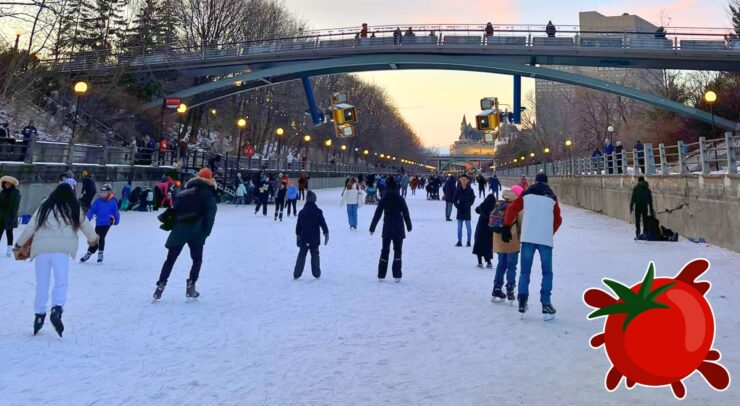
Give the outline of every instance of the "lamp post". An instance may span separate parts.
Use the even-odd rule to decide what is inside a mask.
[[[569,170],[569,171],[572,175],[572,167],[571,152],[571,148],[573,144],[572,140],[569,139],[565,141],[565,144],[568,156],[568,160],[569,166],[568,164]]]
[[[308,166],[308,161],[310,157],[310,143],[312,138],[310,135],[306,134],[307,135],[304,135],[303,139],[305,143],[305,152],[306,166]],[[304,169],[306,169],[305,166]]]
[[[87,83],[83,81],[78,81],[80,82],[75,83],[73,89],[77,97],[76,98],[75,114],[74,115],[72,131],[70,138],[69,145],[69,149],[68,162],[70,165],[73,163],[74,147],[74,139],[76,130],[78,114],[79,110],[80,102],[81,97],[87,93],[89,87]]]
[[[20,37],[23,33],[22,29],[18,28],[17,28],[15,32],[15,39],[14,52],[17,54],[19,46],[19,41]]]
[[[712,129],[711,138],[714,139],[716,130],[715,125],[715,118],[713,108],[714,105],[717,100],[717,95],[714,91],[709,90],[705,93],[704,98],[705,102],[710,105],[710,111],[712,118]],[[716,146],[714,147],[715,157],[715,166],[716,170],[719,170],[719,164],[717,155]]]
[[[276,133],[278,147],[277,150],[277,169],[280,170],[281,163],[282,143],[282,139],[284,135],[285,131],[283,128],[280,127],[275,130],[275,135]]]
[[[240,170],[240,158],[242,154],[242,142],[244,130],[247,125],[247,120],[244,118],[239,118],[236,123],[236,124],[239,129],[239,136],[237,150],[237,163],[236,161],[237,170]],[[251,157],[249,157],[249,165],[251,170]]]
[[[606,159],[605,158],[606,164],[606,173],[611,174],[613,173],[613,158],[612,154],[608,154],[605,147],[604,155]],[[613,135],[616,128],[612,125],[607,126],[608,138],[612,144],[612,146],[615,141]]]
[[[180,145],[182,137],[183,129],[183,119],[187,110],[187,105],[181,103],[176,110],[178,115],[179,124],[178,129],[177,139],[176,154],[176,158],[178,162],[180,159]],[[160,134],[160,142],[164,138],[164,134]]]

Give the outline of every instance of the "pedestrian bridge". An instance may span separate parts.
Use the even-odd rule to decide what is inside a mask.
[[[494,25],[492,35],[486,34],[484,25],[404,25],[400,34],[394,26],[378,26],[361,35],[359,28],[348,28],[308,31],[294,37],[266,39],[237,43],[216,44],[203,47],[186,47],[166,46],[131,48],[116,53],[106,52],[80,53],[67,57],[44,61],[52,71],[91,74],[124,70],[149,72],[176,71],[197,76],[218,75],[251,70],[254,65],[271,66],[281,63],[364,55],[387,54],[423,54],[464,56],[491,56],[502,62],[533,65],[565,65],[657,69],[677,69],[727,71],[740,71],[740,41],[724,28],[673,28],[660,35],[653,32],[608,32],[586,31],[577,26],[559,26],[554,36],[548,36],[543,25]]]

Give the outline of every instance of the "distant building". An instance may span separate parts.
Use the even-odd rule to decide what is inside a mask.
[[[579,13],[580,35],[580,40],[613,39],[627,41],[637,38],[653,38],[658,27],[638,16],[625,13],[619,16],[606,16],[594,11]],[[569,129],[568,114],[570,101],[576,94],[576,86],[537,79],[535,83],[536,111],[537,124],[551,133],[567,133]],[[662,70],[632,69],[609,67],[591,67],[547,66],[546,68],[570,72],[604,80],[656,94],[660,88],[662,80]],[[630,101],[634,109],[643,109],[644,105]]]
[[[464,116],[461,125],[459,140],[453,143],[450,148],[450,154],[454,156],[493,155],[494,149],[494,145],[485,143],[484,138],[484,133],[478,130],[469,123],[467,121],[466,116]]]

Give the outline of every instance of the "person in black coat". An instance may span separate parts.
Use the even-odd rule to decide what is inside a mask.
[[[458,240],[456,246],[458,247],[462,247],[462,228],[464,223],[467,231],[467,247],[471,247],[471,209],[476,197],[475,194],[469,184],[469,178],[464,174],[460,179],[457,189],[454,195],[454,205],[457,210],[457,214],[456,218],[458,223],[457,232]]]
[[[310,250],[311,256],[311,266],[313,276],[318,279],[321,275],[319,245],[320,247],[320,233],[323,232],[324,238],[324,245],[327,245],[329,240],[329,230],[322,212],[316,204],[317,198],[314,192],[308,191],[306,195],[306,202],[303,208],[299,213],[296,226],[297,246],[300,248],[293,275],[295,279],[301,278],[305,265],[306,257]]]
[[[275,221],[278,221],[278,217],[281,222],[283,219],[283,213],[285,205],[287,189],[286,183],[282,182],[279,187],[277,194],[275,198]]]
[[[187,182],[185,190],[180,193],[177,204],[171,210],[175,218],[174,226],[166,241],[165,246],[168,250],[168,254],[161,270],[154,296],[155,301],[160,299],[176,261],[186,244],[189,247],[192,265],[186,287],[186,298],[197,298],[200,294],[196,290],[195,284],[198,279],[202,264],[203,250],[206,240],[211,234],[215,220],[218,196],[212,171],[206,167],[199,171],[198,176]]]
[[[21,199],[21,195],[18,189],[19,182],[16,178],[9,176],[3,176],[0,180],[0,241],[2,238],[2,233],[5,233],[7,240],[7,245],[6,256],[10,257],[12,254],[12,248],[14,244],[14,239],[13,230],[18,227],[18,213]]]
[[[90,209],[93,200],[97,194],[97,189],[96,184],[92,176],[88,172],[87,170],[83,170],[82,189],[82,193],[80,199],[80,204],[82,208],[85,212]]]
[[[635,214],[635,221],[636,233],[635,240],[639,239],[641,234],[641,229],[640,225],[642,219],[643,229],[647,230],[648,216],[655,217],[652,195],[648,183],[643,177],[639,177],[637,184],[634,188],[633,191],[630,204],[630,213]]]
[[[446,221],[452,221],[451,216],[454,203],[456,184],[455,178],[450,174],[443,188],[444,199],[446,203]]]
[[[486,181],[485,177],[481,174],[479,174],[476,180],[478,185],[478,197],[485,197],[486,185]]]
[[[267,206],[270,194],[270,182],[269,178],[265,178],[265,180],[260,182],[259,185],[257,195],[257,202],[255,210],[255,214],[256,216],[259,212],[262,207],[263,216],[267,216]]]
[[[491,260],[493,256],[493,231],[488,227],[489,217],[496,204],[496,198],[492,195],[488,195],[484,201],[474,210],[479,216],[475,232],[475,242],[473,248],[473,254],[477,255],[478,263],[478,268],[483,268],[482,259],[486,260],[487,268],[492,270],[492,265]]]
[[[386,194],[377,206],[369,231],[372,237],[381,218],[383,216],[382,246],[381,255],[378,268],[378,277],[380,281],[384,280],[387,273],[391,242],[393,244],[394,258],[392,269],[393,276],[396,282],[400,282],[402,275],[402,245],[406,235],[406,230],[411,233],[412,225],[406,201],[400,195],[395,180],[391,177],[388,181]]]

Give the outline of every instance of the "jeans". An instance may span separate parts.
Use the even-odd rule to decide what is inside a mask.
[[[478,191],[479,197],[485,197],[485,186],[479,186],[479,193]]]
[[[356,204],[349,204],[348,203],[347,208],[348,219],[350,227],[354,227],[356,228],[358,224],[358,205]]]
[[[298,256],[294,270],[294,278],[296,279],[300,278],[303,272],[305,265],[306,258],[309,250],[311,254],[311,265],[312,275],[316,278],[320,278],[321,274],[320,265],[320,255],[318,246],[314,247],[309,247],[303,244],[300,248]]]
[[[240,205],[244,205],[245,203],[245,197],[243,196],[237,196],[235,201],[235,205],[238,207]]]
[[[278,201],[276,198],[275,203],[275,219],[279,218],[278,217],[282,220],[284,208],[285,206],[285,201]]]
[[[409,186],[406,186],[401,188],[401,194],[403,198],[407,197],[408,187]]]
[[[198,279],[202,263],[203,249],[203,245],[188,242],[187,244],[189,248],[192,261],[193,261],[189,277],[189,281],[196,282]],[[176,261],[183,249],[184,245],[169,248],[167,258],[162,268],[158,282],[166,284]]]
[[[383,238],[381,254],[378,270],[378,278],[383,279],[386,277],[390,252],[390,245],[393,244],[394,256],[394,261],[392,267],[393,278],[402,278],[402,254],[403,238]]]
[[[453,207],[453,203],[451,202],[446,202],[446,219],[450,221],[451,217]]]
[[[528,297],[529,293],[529,289],[530,275],[533,263],[534,255],[535,251],[539,251],[541,261],[542,273],[542,280],[540,294],[540,300],[542,304],[551,304],[551,294],[553,281],[552,260],[552,247],[538,244],[527,243],[523,242],[521,246],[521,272],[519,282],[519,297]]]
[[[111,227],[112,226],[96,226],[95,229],[96,234],[100,237],[97,245],[91,248],[87,251],[91,254],[93,254],[99,250],[100,252],[104,252],[105,248],[105,239]]]
[[[69,259],[67,253],[44,253],[39,255],[35,258],[36,290],[34,309],[35,313],[41,314],[46,313],[49,296],[49,289],[52,272],[54,277],[54,285],[52,291],[52,306],[64,306],[66,299],[68,287]]]
[[[466,227],[467,233],[467,242],[470,243],[471,239],[471,221],[469,220],[458,220],[457,229],[457,231],[458,241],[462,242],[462,230],[463,224],[464,222]]]
[[[506,276],[506,285],[516,285],[516,271],[519,253],[498,253],[498,262],[495,274],[494,283],[494,289],[500,289],[503,287],[504,277],[504,273]]]

